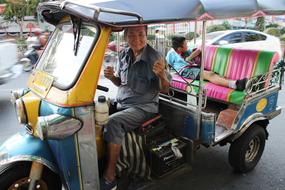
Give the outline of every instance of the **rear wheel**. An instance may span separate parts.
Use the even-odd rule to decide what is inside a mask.
[[[243,135],[231,144],[229,151],[229,162],[232,167],[237,171],[243,173],[248,172],[255,168],[262,155],[265,146],[266,136],[265,129],[259,125],[253,124]]]
[[[6,190],[28,190],[30,181],[29,179],[29,175],[31,167],[31,163],[29,162],[16,162],[18,163],[14,163],[7,165],[1,166],[0,169],[0,185],[1,189]],[[38,181],[36,186],[37,190],[60,190],[62,189],[62,185],[59,176],[50,170],[49,168],[45,167],[42,176],[42,178]]]

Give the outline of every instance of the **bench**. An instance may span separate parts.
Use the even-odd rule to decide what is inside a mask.
[[[213,46],[206,47],[205,60],[205,70],[212,71],[219,75],[228,79],[235,80],[246,78],[251,79],[249,78],[260,76],[272,71],[274,64],[276,64],[279,59],[279,56],[277,52],[250,50],[236,49]],[[228,103],[232,103],[238,105],[242,103],[246,95],[246,91],[241,91],[235,90],[230,88],[217,85],[207,81],[204,81],[204,88],[206,91],[206,96],[212,99],[219,100]],[[180,90],[189,92],[191,88],[196,93],[198,93],[199,89],[197,86],[199,85],[199,80],[185,79],[189,82],[193,84],[192,88],[188,86],[186,82],[178,75],[174,75],[172,79],[171,85],[172,87]]]

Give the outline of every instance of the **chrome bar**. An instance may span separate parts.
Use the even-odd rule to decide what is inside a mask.
[[[197,112],[197,130],[196,137],[199,137],[200,135],[201,121],[202,115],[201,117],[202,107],[202,99],[204,86],[203,88],[204,73],[205,57],[205,46],[206,28],[206,21],[203,21],[202,31],[202,44],[201,48],[202,52],[202,57],[200,71],[200,79],[199,86],[200,84],[199,93],[198,105]]]
[[[170,95],[162,94],[161,92],[160,97],[162,97],[165,101],[178,103],[180,104],[184,104],[181,106],[185,107],[183,106],[188,105],[196,108],[197,110],[198,106],[199,105],[192,104],[188,102],[182,100],[174,97]],[[204,95],[202,99],[203,99],[202,109],[205,109],[206,107],[207,97],[205,96]],[[191,96],[198,97],[194,95],[193,95]],[[181,92],[183,92],[182,90]],[[186,107],[187,109],[187,106]]]
[[[252,78],[247,82],[245,92],[246,90],[247,95],[247,99],[249,97],[251,97],[262,92],[267,91],[275,87],[281,88],[280,87],[281,74],[281,70],[280,68],[276,68],[278,69],[274,69],[272,72],[268,72],[262,75],[257,76]]]
[[[280,114],[281,114],[281,112],[282,108],[279,106],[277,106],[276,110],[270,113],[266,116],[268,120],[270,120],[274,118]]]

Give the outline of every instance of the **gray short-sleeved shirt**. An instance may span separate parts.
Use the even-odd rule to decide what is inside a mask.
[[[117,100],[119,108],[127,108],[135,106],[139,107],[145,111],[154,113],[158,112],[159,88],[159,79],[153,71],[153,66],[156,60],[157,60],[161,57],[159,53],[150,46],[146,45],[143,50],[140,56],[135,60],[132,50],[129,47],[123,50],[120,55],[118,69],[115,75],[121,79],[121,84],[118,89]]]

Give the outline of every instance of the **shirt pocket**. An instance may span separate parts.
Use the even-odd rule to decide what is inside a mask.
[[[140,94],[144,94],[148,92],[148,89],[149,91],[151,87],[150,83],[151,83],[149,79],[148,78],[144,76],[138,75],[139,76],[132,77],[132,78],[129,82],[130,87],[135,93]]]

